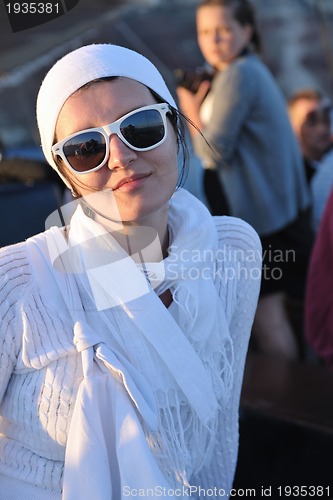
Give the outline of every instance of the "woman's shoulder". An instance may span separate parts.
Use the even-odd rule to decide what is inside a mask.
[[[21,242],[16,244],[11,245],[0,248],[0,278],[2,285],[0,288],[0,300],[1,304],[6,298],[7,300],[13,295],[17,295],[17,297],[22,295],[22,287],[27,285],[31,280],[31,271],[26,242]]]
[[[230,72],[233,76],[233,79],[239,79],[244,83],[245,89],[249,88],[258,89],[266,89],[266,91],[270,93],[272,89],[277,90],[278,86],[269,68],[255,52],[239,58],[229,66]]]
[[[21,299],[28,293],[30,287],[34,287],[35,281],[33,274],[33,266],[31,260],[31,254],[29,250],[29,242],[33,240],[38,242],[40,246],[45,239],[45,231],[25,241],[13,244],[0,248],[0,282],[3,286],[0,286],[0,302],[5,296],[7,300],[10,296],[14,297],[16,296]]]
[[[246,250],[253,251],[261,255],[261,244],[259,236],[252,226],[243,220],[239,218],[228,216],[214,216],[213,219],[217,231],[219,248],[226,247],[226,246]]]
[[[14,338],[19,339],[20,335],[19,321],[20,311],[24,302],[32,298],[34,285],[32,277],[26,242],[23,242],[0,248],[0,336],[2,340],[5,338]]]
[[[224,70],[219,72],[214,79],[213,84],[213,88],[219,89],[220,88],[227,89],[240,90],[248,96],[257,89],[257,80],[263,79],[263,75],[266,71],[265,66],[255,54],[251,54],[251,55],[240,57],[234,61]]]
[[[222,76],[224,74],[233,73],[238,74],[238,73],[246,75],[250,72],[261,70],[261,68],[265,67],[264,63],[261,60],[255,53],[244,56],[239,57],[232,62],[226,69],[226,70],[221,72]]]
[[[228,67],[240,68],[238,69],[241,71],[245,71],[243,72],[250,71],[260,71],[265,68],[266,68],[266,66],[261,59],[256,53],[251,53],[238,58]]]
[[[29,261],[26,240],[15,244],[13,244],[0,248],[0,275],[2,276],[5,274],[15,274],[28,270],[29,266]]]

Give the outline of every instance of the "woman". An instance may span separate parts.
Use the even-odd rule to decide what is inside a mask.
[[[271,75],[256,53],[260,50],[260,41],[253,9],[248,0],[202,0],[197,9],[197,24],[198,42],[204,58],[216,71],[210,90],[207,96],[207,81],[203,83],[196,96],[182,88],[178,89],[180,106],[184,112],[203,133],[205,141],[195,128],[191,128],[195,149],[206,168],[211,170],[209,178],[213,176],[215,184],[219,182],[227,199],[229,214],[244,219],[254,227],[261,237],[263,248],[263,280],[254,331],[255,339],[260,350],[292,358],[297,357],[297,346],[284,306],[284,292],[288,291],[299,297],[303,296],[306,267],[311,244],[310,216],[307,212],[309,205],[309,196],[300,153],[288,119],[285,101]],[[210,182],[210,191],[205,193],[217,212],[219,194],[215,196],[214,187]],[[295,259],[288,258],[289,250],[295,250]]]
[[[184,146],[177,107],[159,72],[146,58],[126,48],[105,44],[82,47],[70,53],[55,64],[44,79],[37,99],[37,116],[44,155],[76,197],[74,215],[71,207],[63,207],[60,214],[52,214],[46,224],[51,229],[28,240],[1,250],[1,269],[4,275],[1,293],[1,437],[0,490],[5,498],[20,499],[110,500],[134,496],[172,496],[171,490],[186,498],[188,488],[213,486],[230,489],[235,471],[238,443],[238,407],[246,350],[260,285],[261,251],[257,233],[239,219],[213,219],[203,205],[179,186],[177,152]]]

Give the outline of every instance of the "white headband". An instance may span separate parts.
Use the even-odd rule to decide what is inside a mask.
[[[54,138],[56,123],[61,109],[67,99],[78,89],[92,80],[105,77],[116,76],[126,77],[137,81],[147,86],[159,95],[163,100],[176,108],[176,104],[161,75],[157,69],[147,58],[136,52],[120,46],[108,44],[94,44],[79,48],[69,53],[59,60],[55,64],[46,75],[38,93],[37,102],[37,120],[43,152],[49,164],[53,167],[68,186],[68,182],[59,172],[51,152]]]

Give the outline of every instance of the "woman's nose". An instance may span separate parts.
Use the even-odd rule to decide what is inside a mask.
[[[219,43],[222,39],[223,37],[219,29],[216,29],[213,34],[213,38],[215,43]]]
[[[124,143],[116,134],[112,134],[109,140],[109,153],[108,166],[110,169],[123,168],[127,168],[128,164],[137,158],[137,152],[133,150]]]

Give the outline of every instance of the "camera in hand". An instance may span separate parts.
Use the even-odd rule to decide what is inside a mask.
[[[178,68],[173,71],[177,87],[178,86],[183,87],[189,90],[194,93],[196,93],[200,85],[204,81],[211,81],[214,73],[213,69],[206,66],[199,66],[194,68],[188,68],[186,69]]]

